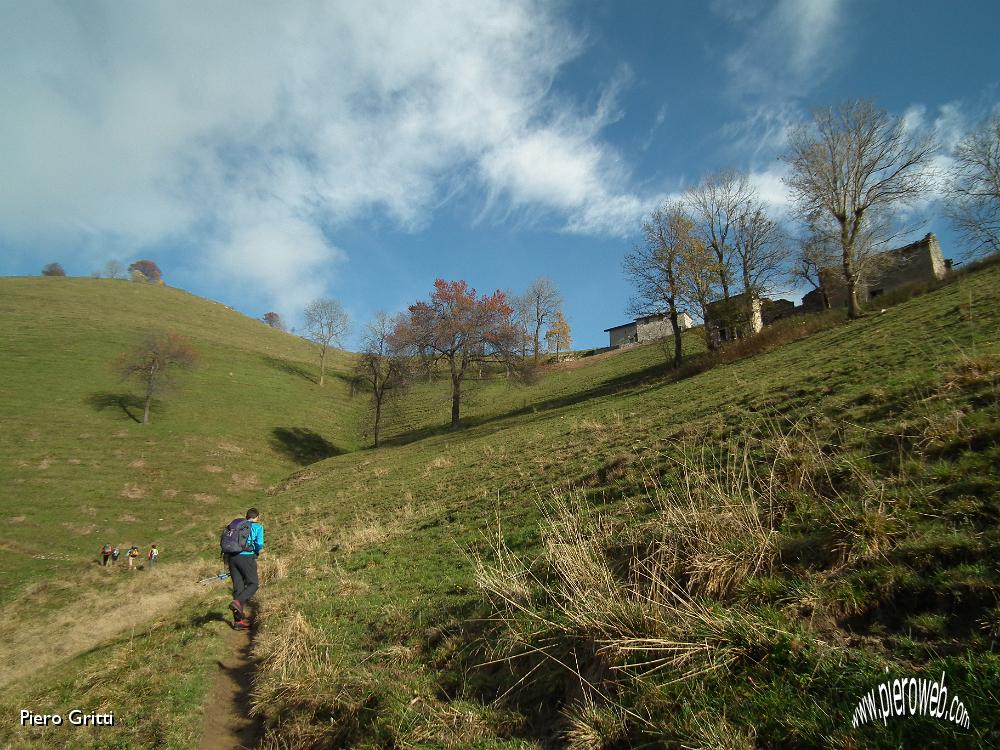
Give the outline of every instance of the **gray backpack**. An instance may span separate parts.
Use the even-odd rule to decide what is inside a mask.
[[[251,528],[251,522],[244,518],[236,518],[228,526],[223,529],[220,541],[221,550],[224,555],[235,555],[244,552],[253,552],[254,548],[249,539]]]

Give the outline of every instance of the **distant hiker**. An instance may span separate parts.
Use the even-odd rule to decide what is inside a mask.
[[[148,569],[152,570],[154,567],[158,557],[157,545],[153,544],[148,554]]]
[[[250,508],[246,513],[246,517],[234,519],[222,532],[220,543],[223,556],[228,566],[233,585],[233,598],[229,606],[234,618],[233,628],[238,629],[248,629],[250,624],[246,617],[244,607],[246,603],[258,589],[257,559],[264,546],[264,529],[259,520],[260,516],[257,508]]]
[[[103,546],[101,551],[102,557],[102,562],[103,566],[107,566],[110,558],[112,554],[112,547],[109,542]]]
[[[117,562],[119,558],[120,554],[120,549],[116,545],[111,552],[111,560],[113,564]]]
[[[140,555],[140,551],[138,547],[133,544],[129,549],[127,553],[128,563],[128,567],[130,571],[133,570],[134,563],[138,559]]]

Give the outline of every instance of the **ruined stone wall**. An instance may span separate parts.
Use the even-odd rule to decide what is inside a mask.
[[[909,245],[881,254],[870,261],[873,270],[858,283],[858,299],[863,303],[874,297],[910,284],[930,281],[943,278],[947,271],[939,241],[932,232],[922,239]],[[821,278],[832,308],[843,307],[847,305],[847,293],[842,270],[839,266],[821,271]]]

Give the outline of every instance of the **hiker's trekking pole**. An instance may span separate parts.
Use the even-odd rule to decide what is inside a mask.
[[[230,575],[227,571],[211,577],[199,581],[200,584],[206,585],[217,580],[224,580],[230,577]]]

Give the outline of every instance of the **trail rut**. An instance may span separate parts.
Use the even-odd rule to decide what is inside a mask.
[[[242,631],[228,630],[226,637],[226,657],[218,663],[218,671],[209,690],[204,706],[204,719],[202,735],[198,746],[199,750],[251,750],[257,747],[263,735],[263,724],[260,718],[250,717],[250,695],[255,664],[252,658],[252,631]]]

